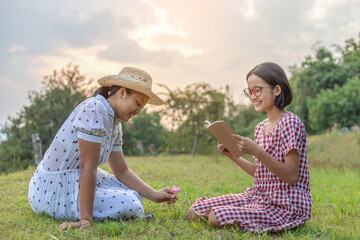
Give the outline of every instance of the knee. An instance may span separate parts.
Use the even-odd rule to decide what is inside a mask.
[[[217,219],[215,214],[214,211],[211,211],[209,215],[208,220],[212,225],[216,227],[220,227],[221,226],[218,220]]]
[[[199,218],[199,217],[191,207],[188,212],[188,216],[189,220],[193,221],[197,221]]]

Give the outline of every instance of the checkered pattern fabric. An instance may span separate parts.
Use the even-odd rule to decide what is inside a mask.
[[[296,184],[292,186],[281,180],[263,165],[259,160],[255,158],[257,168],[254,177],[254,182],[253,187],[249,187],[244,193],[236,194],[230,194],[217,197],[206,198],[200,198],[194,203],[192,207],[197,214],[207,217],[210,212],[213,211],[221,225],[235,223],[242,228],[254,232],[277,231],[293,228],[302,224],[311,218],[312,199],[310,192],[310,181],[307,154],[307,138],[304,126],[298,116],[288,111],[277,123],[270,133],[265,134],[265,128],[267,119],[258,124],[255,130],[255,142],[263,149],[279,161],[284,162],[286,154],[292,149],[296,149],[300,156],[299,178]]]

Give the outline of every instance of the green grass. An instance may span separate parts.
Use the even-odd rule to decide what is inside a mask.
[[[360,218],[360,168],[353,168],[350,160],[350,165],[342,164],[340,168],[334,168],[336,161],[342,161],[340,155],[340,159],[332,158],[328,159],[330,167],[320,168],[321,164],[312,164],[311,169],[311,191],[314,201],[312,219],[304,225],[296,229],[278,233],[266,233],[261,235],[243,231],[235,227],[227,227],[223,229],[216,229],[205,222],[191,223],[186,219],[187,210],[196,199],[202,196],[217,196],[222,194],[243,192],[247,187],[252,185],[252,178],[245,173],[228,159],[217,156],[182,156],[136,157],[128,157],[127,161],[129,166],[147,183],[157,189],[175,185],[180,187],[179,199],[175,206],[177,214],[175,218],[173,211],[165,204],[157,204],[145,199],[143,203],[146,211],[154,215],[154,219],[146,222],[138,219],[126,221],[108,221],[94,223],[93,227],[82,231],[78,229],[63,231],[57,227],[62,222],[45,215],[39,216],[33,213],[27,200],[28,184],[35,168],[33,167],[25,171],[0,176],[0,239],[235,239],[239,238],[252,239],[360,239]],[[354,145],[354,149],[347,147],[344,151],[350,150],[354,151],[358,150],[360,145]],[[324,152],[318,151],[317,155],[320,160]],[[327,152],[331,147],[330,145],[322,151]],[[104,169],[109,171],[108,165],[104,164]],[[334,144],[331,140],[324,144]],[[313,163],[318,158],[313,155]],[[315,140],[309,138],[309,142]]]
[[[313,136],[309,137],[308,142],[308,156],[310,164],[314,166],[321,167],[334,167],[339,169],[348,168],[360,168],[360,131],[347,133],[345,134],[338,131],[336,131],[326,134]]]

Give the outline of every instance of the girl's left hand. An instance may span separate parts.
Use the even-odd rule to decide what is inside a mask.
[[[155,190],[155,194],[153,199],[151,199],[155,202],[159,203],[163,202],[167,202],[169,204],[175,203],[177,200],[177,195],[172,192],[174,191],[170,188],[166,187],[166,188],[159,190]]]
[[[249,138],[243,137],[234,133],[233,132],[232,136],[241,152],[245,154],[249,154],[255,156],[261,149],[257,144],[256,142]]]

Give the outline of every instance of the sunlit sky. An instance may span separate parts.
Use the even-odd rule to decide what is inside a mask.
[[[69,61],[80,66],[80,72],[95,80],[105,75],[116,74],[125,66],[134,66],[145,70],[152,76],[154,83],[162,83],[173,89],[197,82],[207,82],[216,88],[224,87],[227,83],[231,88],[231,92],[238,101],[244,102],[248,101],[242,97],[242,90],[246,85],[245,76],[252,67],[264,61],[275,61],[288,72],[289,65],[298,64],[309,54],[313,54],[316,46],[324,46],[330,48],[332,44],[344,45],[346,39],[357,38],[360,31],[360,0],[190,0],[120,0],[114,1],[74,0],[0,0],[0,24],[1,28],[0,49],[0,83],[1,95],[0,125],[4,124],[8,116],[14,117],[24,105],[28,104],[27,96],[29,91],[41,89],[42,77],[64,67]],[[163,91],[159,86],[153,85],[154,92]]]

